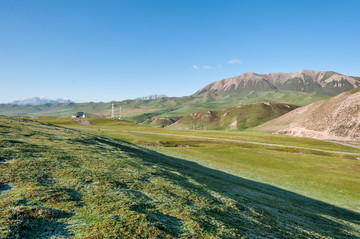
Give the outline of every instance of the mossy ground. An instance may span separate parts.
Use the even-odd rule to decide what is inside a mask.
[[[316,200],[276,187],[253,181],[176,157],[172,157],[153,150],[101,135],[29,121],[18,122],[2,116],[0,120],[1,139],[0,144],[0,237],[17,238],[242,238],[356,238],[360,236],[360,217],[358,213]]]

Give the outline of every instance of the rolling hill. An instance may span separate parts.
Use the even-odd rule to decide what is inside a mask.
[[[226,129],[235,130],[233,129],[240,130],[256,126],[289,112],[297,108],[297,106],[286,104],[264,102],[262,103],[247,105],[242,105],[235,107],[228,108],[220,111],[208,111],[190,114],[182,118],[169,126],[169,127],[184,128],[202,128],[206,127],[207,129],[222,130]]]
[[[295,136],[309,137],[321,139],[350,140],[360,140],[360,88],[343,93],[330,99],[314,103],[297,109],[280,117],[265,123],[259,126],[258,129],[271,131],[277,134],[285,134]]]

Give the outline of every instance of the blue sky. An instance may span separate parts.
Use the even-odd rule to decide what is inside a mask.
[[[103,1],[79,0],[75,1],[65,0],[23,0],[0,0],[0,74],[1,88],[0,103],[35,96],[43,96],[47,98],[69,98],[79,102],[121,100],[154,94],[165,94],[169,96],[183,96],[191,94],[211,82],[239,75],[245,72],[267,73],[272,72],[296,72],[304,69],[331,70],[347,75],[360,76],[360,20],[358,13],[360,2],[355,0],[323,1],[275,1],[239,1],[224,0],[220,1],[155,0]]]

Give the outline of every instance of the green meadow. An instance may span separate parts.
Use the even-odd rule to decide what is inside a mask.
[[[159,129],[138,125],[131,122],[107,119],[89,119],[93,125],[86,127],[79,124],[70,119],[62,118],[42,118],[41,121],[65,126],[76,127],[98,134],[107,136],[150,148],[155,151],[190,161],[235,175],[281,187],[310,197],[353,210],[360,211],[360,177],[358,173],[360,169],[360,149],[330,142],[306,138],[276,135],[251,130],[226,132],[220,131]],[[251,144],[258,143],[282,145],[285,147]],[[343,153],[332,153],[330,152],[345,152]]]
[[[248,131],[238,132],[190,131],[155,129],[124,121],[105,119],[89,119],[94,126],[83,126],[67,118],[44,117],[34,121],[0,117],[0,237],[5,238],[356,238],[360,237],[359,172],[360,162],[356,153],[360,153],[358,149],[321,141],[270,135],[265,133]],[[304,147],[296,148],[252,144],[258,142]],[[320,151],[316,149],[344,152],[339,154]],[[224,141],[236,140],[247,142]]]

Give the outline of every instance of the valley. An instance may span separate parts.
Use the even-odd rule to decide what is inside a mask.
[[[360,239],[360,34],[359,1],[271,1],[265,0],[189,1],[149,0],[123,1],[1,0],[0,5],[0,86],[0,239]]]
[[[208,85],[192,95],[183,97],[153,97],[119,102],[42,104],[38,105],[0,105],[1,114],[0,121],[0,216],[0,237],[75,238],[101,238],[105,237],[138,238],[300,238],[360,238],[360,199],[359,195],[360,148],[356,146],[359,131],[357,115],[359,94],[358,79],[329,72],[303,71],[293,75],[272,73],[264,75],[248,73]],[[337,139],[346,140],[337,142],[292,136],[314,136],[294,134],[290,126],[312,130],[335,132]],[[113,107],[119,109],[123,109],[122,120],[109,118]],[[335,128],[327,129],[323,119]],[[352,90],[341,93],[352,86]],[[336,92],[330,87],[336,85]]]

